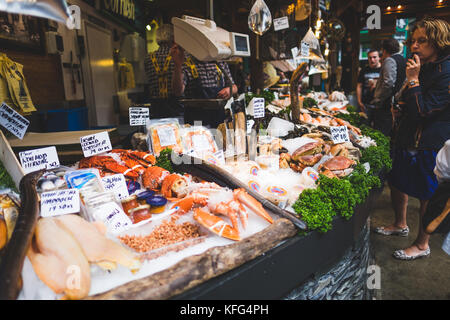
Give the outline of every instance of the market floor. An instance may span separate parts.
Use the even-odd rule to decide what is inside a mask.
[[[379,235],[371,232],[371,243],[376,265],[380,267],[381,275],[381,289],[375,291],[374,295],[376,300],[450,300],[450,257],[441,249],[444,239],[444,235],[438,234],[432,235],[430,240],[431,256],[412,261],[401,261],[393,258],[392,254],[395,250],[409,247],[417,237],[419,218],[419,199],[409,198],[407,222],[410,230],[409,237],[389,236]],[[371,229],[380,226],[391,225],[394,220],[394,213],[391,207],[389,187],[386,185],[380,197],[376,203],[371,216]]]

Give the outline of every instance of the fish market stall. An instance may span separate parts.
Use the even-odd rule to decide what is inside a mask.
[[[370,258],[368,236],[368,217],[381,185],[379,177],[385,165],[380,159],[383,141],[377,133],[363,126],[359,127],[339,117],[313,106],[300,109],[299,123],[272,116],[269,122],[282,121],[289,123],[284,136],[271,131],[270,123],[265,129],[271,134],[260,135],[254,161],[249,154],[229,157],[229,152],[218,147],[211,130],[203,127],[183,127],[173,119],[150,121],[147,125],[149,152],[119,149],[113,149],[86,156],[73,165],[40,170],[29,173],[21,180],[20,193],[22,202],[13,235],[4,253],[0,270],[1,296],[5,299],[230,299],[290,299],[367,298],[368,292],[364,286]],[[337,143],[332,124],[326,125],[327,120],[346,128],[348,141]],[[305,116],[322,117],[320,125]],[[357,116],[351,110],[347,115]]]

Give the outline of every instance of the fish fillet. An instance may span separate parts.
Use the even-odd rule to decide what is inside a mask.
[[[114,268],[116,262],[128,268],[133,272],[139,270],[141,266],[139,259],[129,250],[119,244],[108,238],[100,231],[98,226],[76,215],[64,215],[56,218],[59,224],[68,230],[78,241],[87,257],[89,262],[95,263],[104,268],[109,269]]]
[[[38,277],[50,288],[57,294],[64,293],[66,299],[82,299],[89,295],[91,281],[89,263],[82,249],[75,238],[68,232],[60,227],[57,223],[55,218],[43,218],[38,221],[36,228],[34,242],[30,247],[27,254]]]

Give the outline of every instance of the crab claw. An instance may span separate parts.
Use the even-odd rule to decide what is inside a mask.
[[[208,229],[212,232],[222,237],[237,241],[241,240],[238,229],[236,229],[227,224],[224,220],[197,207],[194,211],[194,219],[203,226]]]
[[[172,207],[172,209],[178,206],[179,210],[178,209],[177,213],[182,214],[184,214],[188,212],[193,208],[195,204],[198,204],[202,206],[206,206],[209,197],[207,195],[196,192],[182,199],[175,203]]]
[[[212,213],[216,214],[220,214],[228,217],[230,220],[232,224],[233,228],[237,229],[239,228],[238,223],[238,212],[232,208],[230,207],[230,203],[229,203],[222,202],[215,205],[210,204],[209,207]]]
[[[244,189],[240,188],[233,191],[234,197],[240,202],[246,206],[254,212],[259,216],[263,218],[267,221],[272,224],[273,223],[273,219],[272,218],[263,207],[261,203],[247,193]]]

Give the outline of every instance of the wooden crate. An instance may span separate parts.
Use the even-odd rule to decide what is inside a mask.
[[[21,180],[25,175],[25,173],[20,163],[14,153],[8,141],[0,129],[0,159],[6,169],[13,180],[15,184],[17,189],[19,189],[19,185]]]

